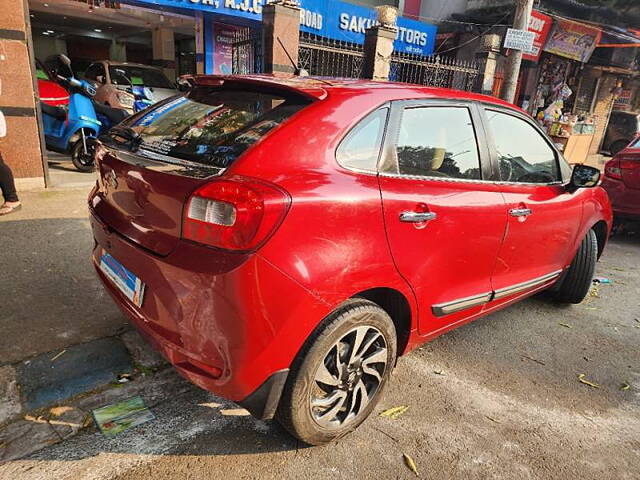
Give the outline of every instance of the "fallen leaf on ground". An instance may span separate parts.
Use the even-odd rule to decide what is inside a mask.
[[[500,424],[501,422],[487,415],[485,415],[485,417],[495,423],[496,423]]]
[[[415,462],[412,458],[412,457],[405,453],[403,453],[404,460],[407,467],[417,476],[418,476],[417,466],[416,466]]]
[[[403,414],[407,411],[409,407],[407,406],[398,406],[396,407],[390,408],[382,412],[381,412],[379,416],[386,417],[394,419],[398,418],[399,416]]]
[[[442,370],[438,370],[433,372],[438,375],[445,376],[445,372]]]
[[[630,387],[631,386],[627,383],[625,382],[621,385],[620,390],[625,391],[629,389]]]
[[[559,325],[564,327],[567,328],[572,328],[572,326],[568,324],[564,323],[559,323]]]
[[[599,298],[599,290],[598,285],[594,285],[589,291],[589,295],[590,297]]]
[[[600,388],[600,386],[599,385],[588,381],[583,378],[587,375],[583,374],[584,373],[578,375],[578,381],[583,384],[587,385],[593,388]]]

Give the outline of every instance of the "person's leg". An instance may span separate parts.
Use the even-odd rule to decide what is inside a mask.
[[[20,206],[20,202],[16,190],[13,175],[10,169],[3,160],[1,152],[0,154],[0,189],[4,198],[4,203],[0,207],[0,215],[10,213]]]

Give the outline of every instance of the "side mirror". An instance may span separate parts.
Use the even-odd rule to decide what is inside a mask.
[[[178,90],[182,92],[187,91],[192,87],[191,83],[189,82],[188,78],[182,76],[177,79],[175,83]]]
[[[59,57],[62,63],[68,67],[72,66],[71,65],[71,62],[69,58],[65,55],[64,54],[60,54]]]
[[[595,187],[598,183],[600,179],[601,173],[599,169],[586,165],[578,164],[574,166],[570,182],[567,189],[571,192],[575,191],[579,188],[586,188]]]

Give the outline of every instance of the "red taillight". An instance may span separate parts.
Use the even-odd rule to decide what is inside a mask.
[[[606,177],[621,180],[622,178],[622,174],[620,168],[619,162],[617,158],[608,161],[605,165],[604,172]]]
[[[640,156],[636,155],[620,154],[616,156],[605,165],[605,175],[611,178],[622,180],[623,176],[623,172],[635,169],[640,167]]]
[[[272,234],[282,221],[289,207],[290,199],[286,192],[274,185],[255,179],[236,176],[227,179],[214,181],[200,188],[193,193],[187,202],[184,214],[182,238],[204,244],[230,250],[248,251],[256,249]]]

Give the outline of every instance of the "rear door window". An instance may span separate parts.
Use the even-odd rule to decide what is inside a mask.
[[[415,107],[407,108],[403,111],[396,145],[397,173],[403,175],[474,180],[481,179],[481,168],[477,141],[470,111],[465,107],[451,107],[432,106],[428,107]]]
[[[239,156],[273,129],[310,103],[306,98],[294,95],[290,96],[246,90],[218,90],[202,87],[194,89],[186,95],[162,104],[142,115],[133,117],[127,125],[140,135],[141,141],[139,148],[140,153],[149,152],[193,163],[226,169]]]

